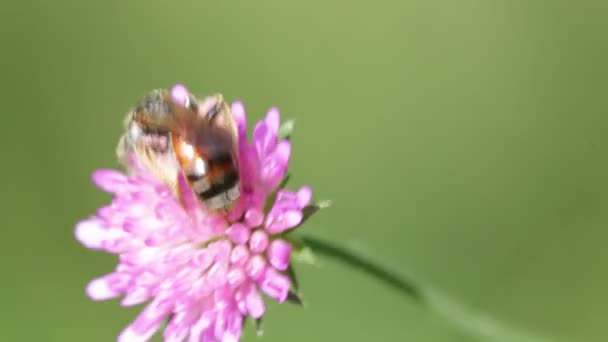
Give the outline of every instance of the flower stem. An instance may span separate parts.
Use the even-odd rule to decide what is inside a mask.
[[[530,342],[557,342],[557,340],[531,332],[505,325],[497,321],[488,315],[478,312],[455,301],[410,276],[405,276],[396,271],[384,266],[368,257],[363,257],[358,253],[341,246],[307,235],[302,235],[297,238],[316,254],[332,258],[377,279],[386,285],[395,289],[418,304],[423,306],[455,328],[475,338],[479,341],[488,341],[505,342],[509,341]]]

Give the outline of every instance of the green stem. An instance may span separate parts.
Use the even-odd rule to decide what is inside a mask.
[[[418,304],[422,305],[454,327],[480,341],[490,341],[505,342],[509,341],[528,342],[554,342],[558,340],[502,324],[491,317],[471,309],[453,300],[410,276],[405,276],[381,264],[350,250],[332,243],[310,236],[299,236],[298,239],[317,254],[326,256],[334,259],[373,277],[398,291]]]

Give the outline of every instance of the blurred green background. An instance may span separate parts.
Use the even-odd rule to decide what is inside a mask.
[[[332,199],[335,205],[309,222],[307,232],[373,256],[407,275],[412,273],[457,300],[510,325],[567,341],[608,341],[608,247],[608,95],[607,2],[515,1],[388,1],[114,1],[56,0],[0,3],[3,127],[2,209],[3,225],[1,315],[3,341],[112,341],[140,309],[122,309],[116,301],[93,303],[83,295],[88,280],[112,270],[114,257],[85,249],[73,239],[73,226],[110,199],[91,184],[90,173],[97,168],[116,167],[114,149],[126,111],[148,90],[183,82],[197,95],[223,92],[228,100],[243,99],[251,120],[261,118],[269,106],[278,105],[284,117],[297,119],[292,163],[293,185],[312,184],[319,199]],[[320,267],[298,266],[307,308],[272,305],[266,318],[264,341],[477,341],[475,337],[456,329],[380,282],[321,257]],[[257,341],[251,326],[247,328],[244,341]]]

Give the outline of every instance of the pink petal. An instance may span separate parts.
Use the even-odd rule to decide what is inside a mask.
[[[273,107],[267,112],[267,114],[264,120],[268,128],[270,133],[273,135],[278,135],[280,124],[280,113],[278,109],[279,108]]]
[[[247,279],[245,274],[241,268],[234,268],[228,272],[227,277],[228,283],[231,287],[235,288],[240,286]]]
[[[275,217],[269,215],[268,219],[266,229],[270,234],[278,234],[284,231],[294,227],[298,225],[302,221],[303,215],[301,211],[292,210],[285,212],[281,213]]]
[[[142,333],[136,332],[132,327],[128,327],[120,334],[117,340],[119,342],[144,342],[148,341],[151,336],[155,333],[158,328],[154,329],[151,327],[149,331]]]
[[[99,278],[92,281],[87,285],[86,292],[89,297],[94,300],[106,300],[114,298],[120,296],[122,293],[122,291],[117,291],[112,285],[110,281],[110,276],[106,276]]]
[[[208,336],[208,329],[212,322],[212,319],[208,313],[203,313],[200,317],[198,321],[192,326],[190,334],[189,342],[213,341]]]
[[[247,248],[243,245],[238,245],[232,249],[230,257],[230,261],[233,265],[240,266],[244,266],[247,262],[249,259],[249,252]]]
[[[227,231],[229,237],[234,243],[239,244],[244,244],[249,240],[250,232],[249,228],[246,226],[240,223],[234,223]]]
[[[246,209],[246,205],[245,200],[246,194],[241,193],[240,197],[236,200],[236,202],[232,208],[228,213],[226,217],[228,221],[233,222],[239,220],[243,213]],[[243,182],[243,177],[241,174],[241,182]]]
[[[276,200],[271,210],[271,214],[274,215],[279,212],[290,210],[300,209],[298,202],[298,193],[286,189],[282,189],[277,192]]]
[[[246,288],[246,286],[245,286],[238,289],[234,292],[234,300],[235,300],[238,311],[243,315],[247,315],[247,310],[245,298],[245,293],[244,288]]]
[[[287,169],[291,150],[291,146],[289,141],[284,140],[279,143],[275,151],[264,159],[262,167],[261,176],[264,187],[267,192],[273,191],[279,184],[285,176]]]
[[[108,229],[103,226],[103,222],[101,220],[94,218],[90,218],[92,219],[85,220],[78,223],[75,230],[75,234],[78,241],[88,248],[93,249],[103,249],[103,242],[107,239],[108,233]]]
[[[258,158],[257,153],[254,146],[245,143],[239,145],[239,167],[241,179],[242,186],[244,194],[250,193],[256,185],[254,184],[258,181],[258,177],[260,166],[260,162]]]
[[[175,313],[166,327],[163,336],[165,342],[183,342],[190,332],[192,325],[198,320],[200,315],[197,310],[191,310],[188,308],[183,308],[183,310],[176,308]]]
[[[237,336],[233,333],[229,332],[225,332],[222,336],[221,342],[238,342],[239,340]]]
[[[254,255],[249,261],[246,266],[246,272],[252,279],[256,280],[263,276],[265,268],[266,268],[266,263],[263,257],[259,255]]]
[[[303,186],[298,190],[297,195],[297,202],[300,209],[301,209],[307,206],[311,202],[312,198],[312,190],[311,188],[307,186]]]
[[[274,269],[268,268],[260,282],[260,288],[269,296],[275,299],[280,303],[284,302],[288,295],[290,287],[290,281],[288,277],[275,271]]]
[[[223,235],[228,227],[228,225],[226,221],[223,217],[219,216],[211,215],[211,213],[207,213],[204,217],[197,231],[196,235],[200,235],[200,233],[207,233],[211,232],[214,235]]]
[[[270,245],[268,251],[268,258],[271,265],[277,269],[283,271],[287,269],[289,265],[292,248],[292,245],[285,241],[280,239],[275,239]]]
[[[260,211],[264,210],[266,199],[266,194],[259,191],[255,191],[248,196],[247,199],[249,207],[254,209]]]
[[[183,342],[190,332],[190,326],[175,326],[168,323],[163,334],[164,342]]]
[[[231,315],[227,318],[226,327],[226,331],[223,337],[223,342],[238,342],[241,335],[242,330],[243,326],[243,317],[236,309],[232,309]]]
[[[101,189],[106,192],[111,193],[116,193],[122,191],[128,184],[128,178],[124,174],[120,172],[115,170],[105,169],[101,169],[95,171],[92,176],[93,182]]]
[[[126,307],[131,306],[138,305],[144,302],[150,298],[150,292],[146,288],[140,287],[135,287],[125,295],[121,302],[121,305]]]
[[[211,253],[206,249],[202,249],[202,250],[197,251],[191,259],[191,262],[193,266],[197,268],[202,270],[206,270],[212,263],[214,259],[214,255]]]
[[[272,153],[276,147],[278,138],[276,132],[274,135],[272,132],[263,120],[256,125],[253,134],[253,143],[259,160],[264,160],[268,155]]]
[[[251,236],[251,238],[249,242],[250,249],[253,253],[257,253],[257,254],[261,253],[265,251],[268,245],[269,241],[268,235],[262,230],[256,230]]]
[[[177,182],[178,188],[180,192],[180,196],[183,202],[185,208],[187,212],[192,214],[196,212],[196,210],[200,208],[198,200],[191,189],[191,188],[183,173],[179,172],[177,176]]]
[[[171,95],[174,101],[180,104],[185,105],[186,101],[190,94],[188,90],[184,85],[180,84],[176,84],[171,90]]]
[[[102,243],[102,248],[107,252],[117,254],[124,253],[135,248],[140,245],[141,245],[141,241],[136,239],[132,239],[128,237],[123,236],[121,237],[117,237],[105,239]],[[119,230],[112,230],[113,232],[117,232]]]
[[[156,332],[159,328],[163,321],[161,320],[152,324],[144,330],[137,330],[132,326],[127,327],[119,336],[117,340],[119,342],[147,342]]]
[[[123,253],[120,257],[121,261],[130,264],[146,264],[157,261],[159,257],[160,248],[156,247],[140,247]]]
[[[221,314],[216,317],[213,328],[213,330],[214,341],[221,341],[222,336],[224,335],[225,327],[224,328],[225,322]]]
[[[224,285],[227,281],[228,265],[225,263],[214,263],[207,272],[206,286],[210,287],[212,289],[218,288]]]
[[[241,101],[236,101],[232,103],[231,109],[232,115],[234,119],[237,126],[238,133],[239,139],[239,144],[243,144],[246,142],[247,134],[247,128],[246,111],[244,106]]]
[[[255,286],[249,286],[245,294],[245,301],[247,309],[252,318],[257,319],[263,316],[265,309],[264,303],[261,296],[258,292]]]
[[[246,224],[251,228],[257,227],[261,225],[263,222],[264,217],[264,213],[262,211],[255,208],[253,208],[246,211],[244,219]]]
[[[169,313],[171,306],[166,302],[162,303],[157,299],[145,307],[133,323],[124,330],[120,335],[118,339],[119,342],[144,341],[148,341],[151,336],[155,334],[162,324],[165,318]]]
[[[284,141],[279,142],[273,154],[273,158],[274,158],[280,161],[285,164],[289,162],[291,150],[291,145],[290,141],[286,140],[282,140]]]
[[[267,193],[270,193],[275,190],[285,176],[287,169],[285,165],[280,165],[272,161],[269,162],[264,164],[261,174],[261,185],[263,185],[262,189]]]
[[[252,142],[255,149],[256,154],[259,160],[263,160],[266,153],[268,153],[267,149],[267,145],[271,144],[271,138],[268,137],[268,129],[264,122],[260,120],[255,126],[253,132]]]
[[[216,250],[216,254],[215,261],[221,263],[227,263],[230,257],[230,256],[232,249],[232,245],[228,240],[224,239],[214,243],[213,246]]]
[[[174,204],[176,204],[169,201],[165,201],[158,203],[154,208],[154,213],[156,218],[160,221],[165,221],[169,220],[174,216],[174,212],[175,212],[177,208]]]

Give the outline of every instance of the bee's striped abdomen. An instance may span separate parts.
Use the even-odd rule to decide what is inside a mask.
[[[204,202],[209,209],[213,210],[230,209],[232,202],[240,195],[240,189],[239,174],[231,155],[220,155],[213,159],[205,162],[204,170],[193,167],[195,163],[191,163],[192,166],[185,169],[185,174],[192,187],[192,189],[199,199]],[[203,162],[203,158],[196,156]]]

